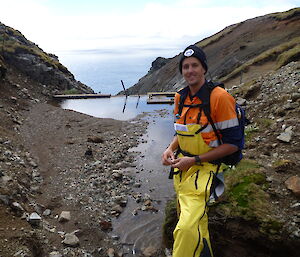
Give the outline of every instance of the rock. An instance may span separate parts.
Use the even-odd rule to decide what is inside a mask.
[[[35,226],[39,226],[42,219],[36,212],[34,212],[30,214],[28,218],[28,222],[32,225]]]
[[[297,176],[293,176],[289,178],[285,181],[285,183],[286,187],[290,190],[298,197],[300,197],[300,178]]]
[[[120,237],[117,235],[113,235],[110,237],[114,240],[119,240]]]
[[[277,139],[283,142],[289,143],[291,141],[292,133],[293,135],[292,127],[289,127],[285,129],[285,131],[278,136]]]
[[[121,171],[117,170],[113,170],[112,176],[114,179],[119,181],[122,180],[123,175]]]
[[[107,252],[107,256],[110,257],[114,257],[115,255],[115,250],[113,248],[109,248]]]
[[[43,213],[43,216],[47,216],[51,215],[51,210],[50,209],[46,209]]]
[[[157,252],[157,249],[151,246],[148,247],[143,250],[143,256],[148,257],[152,257],[156,256]]]
[[[90,137],[86,140],[89,142],[96,143],[102,143],[105,141],[101,138],[96,136],[92,137]]]
[[[298,202],[290,206],[292,208],[296,208],[300,207],[300,202]]]
[[[91,148],[88,148],[85,153],[84,155],[86,156],[84,157],[91,158],[93,157],[93,152]]]
[[[59,222],[66,222],[70,221],[71,217],[70,212],[68,211],[62,211],[58,219]]]
[[[80,241],[79,240],[77,236],[75,234],[71,233],[67,233],[65,236],[64,241],[63,239],[62,243],[68,246],[74,247],[78,246]]]
[[[104,231],[111,230],[112,228],[112,223],[109,221],[101,220],[99,223],[102,230]]]
[[[9,176],[4,175],[4,177],[3,175],[0,179],[0,182],[4,185],[5,185],[9,182],[13,181],[13,178]]]
[[[9,196],[0,194],[0,202],[1,202],[6,205],[9,205],[10,200]]]
[[[23,213],[24,212],[24,208],[21,206],[22,205],[17,202],[13,202],[11,207],[13,208],[11,209],[18,211],[18,212]]]
[[[116,205],[112,207],[112,211],[114,211],[118,213],[122,213],[123,209],[120,205],[116,204],[118,205]]]
[[[246,105],[246,99],[245,99],[238,97],[236,101],[239,105],[243,106]]]
[[[59,253],[60,252],[54,251],[50,253],[49,256],[50,257],[61,257],[63,256]]]

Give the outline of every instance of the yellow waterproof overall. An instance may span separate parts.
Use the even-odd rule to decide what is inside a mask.
[[[200,165],[195,165],[186,171],[175,170],[175,172],[179,172],[174,176],[174,185],[177,196],[179,211],[179,220],[173,233],[174,237],[173,257],[213,257],[213,255],[209,238],[208,223],[208,218],[207,213],[208,209],[207,204],[209,200],[211,187],[214,175],[218,168],[218,166],[207,162],[205,162]],[[187,131],[176,131],[180,148],[181,149],[193,155],[200,155],[213,149],[204,142],[200,132],[202,126],[198,124],[194,124],[192,125],[184,125]],[[180,153],[178,157],[183,157]]]

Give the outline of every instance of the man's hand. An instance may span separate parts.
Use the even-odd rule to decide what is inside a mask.
[[[172,168],[177,168],[182,171],[186,171],[192,166],[195,164],[195,158],[193,157],[184,157],[176,159],[173,161]]]
[[[162,164],[167,166],[172,165],[175,158],[174,155],[173,151],[168,148],[167,148],[162,155]]]

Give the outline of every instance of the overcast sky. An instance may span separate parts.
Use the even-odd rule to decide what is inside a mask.
[[[187,45],[198,41],[217,32],[227,26],[247,19],[273,12],[283,11],[300,6],[300,0],[262,0],[258,1],[216,0],[131,0],[124,1],[115,0],[0,0],[0,21],[6,25],[22,32],[26,38],[34,42],[47,52],[58,54],[61,51],[99,49],[116,53],[125,51],[143,51],[156,49],[175,55]]]

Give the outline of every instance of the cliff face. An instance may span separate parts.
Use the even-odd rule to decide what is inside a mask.
[[[78,92],[93,93],[92,89],[78,81],[75,80],[73,74],[68,71],[69,70],[59,62],[58,57],[52,54],[47,54],[35,44],[26,39],[20,32],[4,25],[5,24],[0,23],[0,77],[5,78],[12,83],[19,77],[23,77],[23,81],[30,80],[36,85],[31,91],[38,91],[44,95],[52,96],[51,95],[71,89],[76,89]]]
[[[209,69],[208,78],[225,82],[228,87],[252,80],[259,76],[276,69],[292,61],[300,60],[299,48],[300,40],[300,7],[286,12],[270,14],[252,19],[227,27],[216,34],[197,43],[196,44],[204,49],[207,55]],[[175,91],[185,85],[181,75],[178,69],[178,65],[180,54],[179,54],[158,70],[149,73],[139,80],[139,82],[126,91],[130,94],[144,94],[150,91]]]

